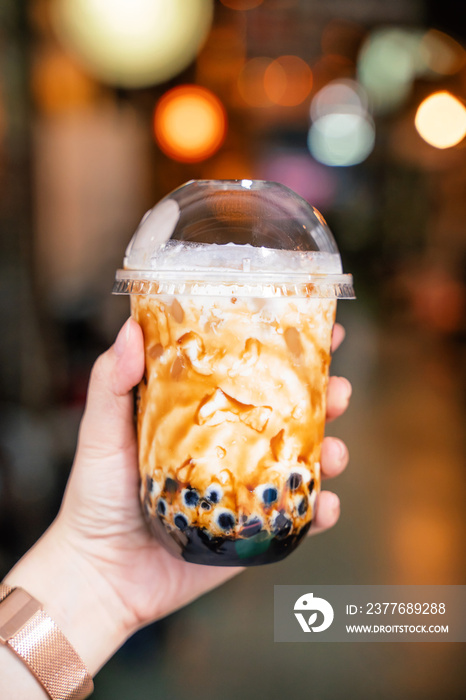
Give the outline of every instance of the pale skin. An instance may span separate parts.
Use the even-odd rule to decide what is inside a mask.
[[[199,566],[176,559],[163,549],[149,533],[142,517],[138,493],[137,445],[133,417],[132,388],[141,380],[144,369],[143,333],[137,323],[130,318],[122,328],[114,344],[97,360],[92,371],[85,412],[81,424],[75,459],[60,511],[56,519],[36,544],[4,578],[6,584],[22,587],[39,600],[67,637],[93,676],[135,631],[181,607],[240,572],[241,568]],[[40,700],[49,697],[24,665],[8,648],[0,646],[0,698],[20,700]],[[348,461],[348,452],[344,443],[337,438],[325,437],[321,461],[323,479],[333,478],[343,471]],[[311,534],[323,532],[336,524],[340,511],[339,499],[333,492],[321,491]],[[331,376],[327,397],[327,420],[331,421],[345,411],[351,395],[351,386],[347,379]],[[333,334],[332,351],[344,340],[344,329],[336,323]]]

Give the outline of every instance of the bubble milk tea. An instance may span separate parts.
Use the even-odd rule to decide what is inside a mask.
[[[225,182],[220,191],[226,201],[219,211],[218,183],[188,183],[157,205],[143,221],[127,251],[124,270],[118,271],[115,292],[130,294],[132,315],[142,327],[145,347],[145,373],[137,391],[137,421],[141,496],[145,517],[154,535],[175,555],[191,562],[229,566],[262,564],[280,560],[292,552],[311,526],[320,485],[320,454],[324,430],[331,338],[338,297],[354,297],[350,275],[343,275],[337,248],[320,214],[288,189],[271,183],[251,183],[258,189],[244,188],[243,181]],[[259,205],[262,214],[257,246],[252,214]],[[196,188],[183,217],[184,189]],[[264,195],[275,218],[264,222]],[[252,194],[258,196],[258,201],[248,202]]]

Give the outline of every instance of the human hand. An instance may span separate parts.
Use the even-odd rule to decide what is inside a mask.
[[[114,345],[98,359],[92,371],[86,407],[81,425],[76,456],[60,513],[54,523],[39,543],[6,578],[9,583],[23,586],[38,598],[62,627],[84,659],[92,673],[137,629],[173,611],[238,573],[240,568],[206,567],[173,558],[150,534],[144,522],[139,502],[139,477],[137,463],[137,445],[134,425],[132,388],[141,380],[144,370],[143,336],[140,327],[131,318],[122,328]],[[337,438],[324,438],[321,462],[323,479],[335,476],[345,468],[348,458],[346,446]],[[339,500],[335,494],[325,491],[319,494],[316,514],[310,533],[322,532],[336,523],[339,515]],[[327,401],[327,420],[342,415],[347,406],[351,389],[348,380],[332,377],[329,382]],[[344,329],[337,324],[334,331],[332,350],[336,349],[344,338]],[[46,577],[33,573],[45,568],[54,573],[52,584]]]

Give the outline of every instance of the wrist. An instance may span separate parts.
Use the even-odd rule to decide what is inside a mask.
[[[45,611],[53,619],[79,655],[93,677],[105,662],[122,644],[128,635],[124,619],[124,611],[117,595],[108,587],[95,569],[78,552],[67,540],[61,523],[58,518],[37,543],[18,563],[5,578],[6,584],[23,588],[41,603]]]

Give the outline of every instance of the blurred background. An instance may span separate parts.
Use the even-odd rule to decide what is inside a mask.
[[[273,644],[273,584],[465,584],[465,557],[466,237],[466,20],[461,3],[451,0],[99,0],[2,0],[0,7],[0,297],[2,328],[0,340],[0,578],[56,515],[71,464],[91,363],[112,341],[128,313],[128,298],[110,296],[114,273],[141,215],[165,194],[191,178],[273,179],[292,188],[324,213],[340,246],[345,270],[354,274],[358,302],[341,302],[338,313],[348,337],[333,361],[333,373],[347,375],[355,386],[350,412],[328,428],[348,442],[351,466],[332,486],[343,501],[340,523],[331,531],[308,541],[284,563],[252,570],[182,611],[142,631],[129,641],[97,677],[95,700],[149,698],[281,699],[286,694],[332,700],[342,697],[431,699],[465,697],[464,644]]]

